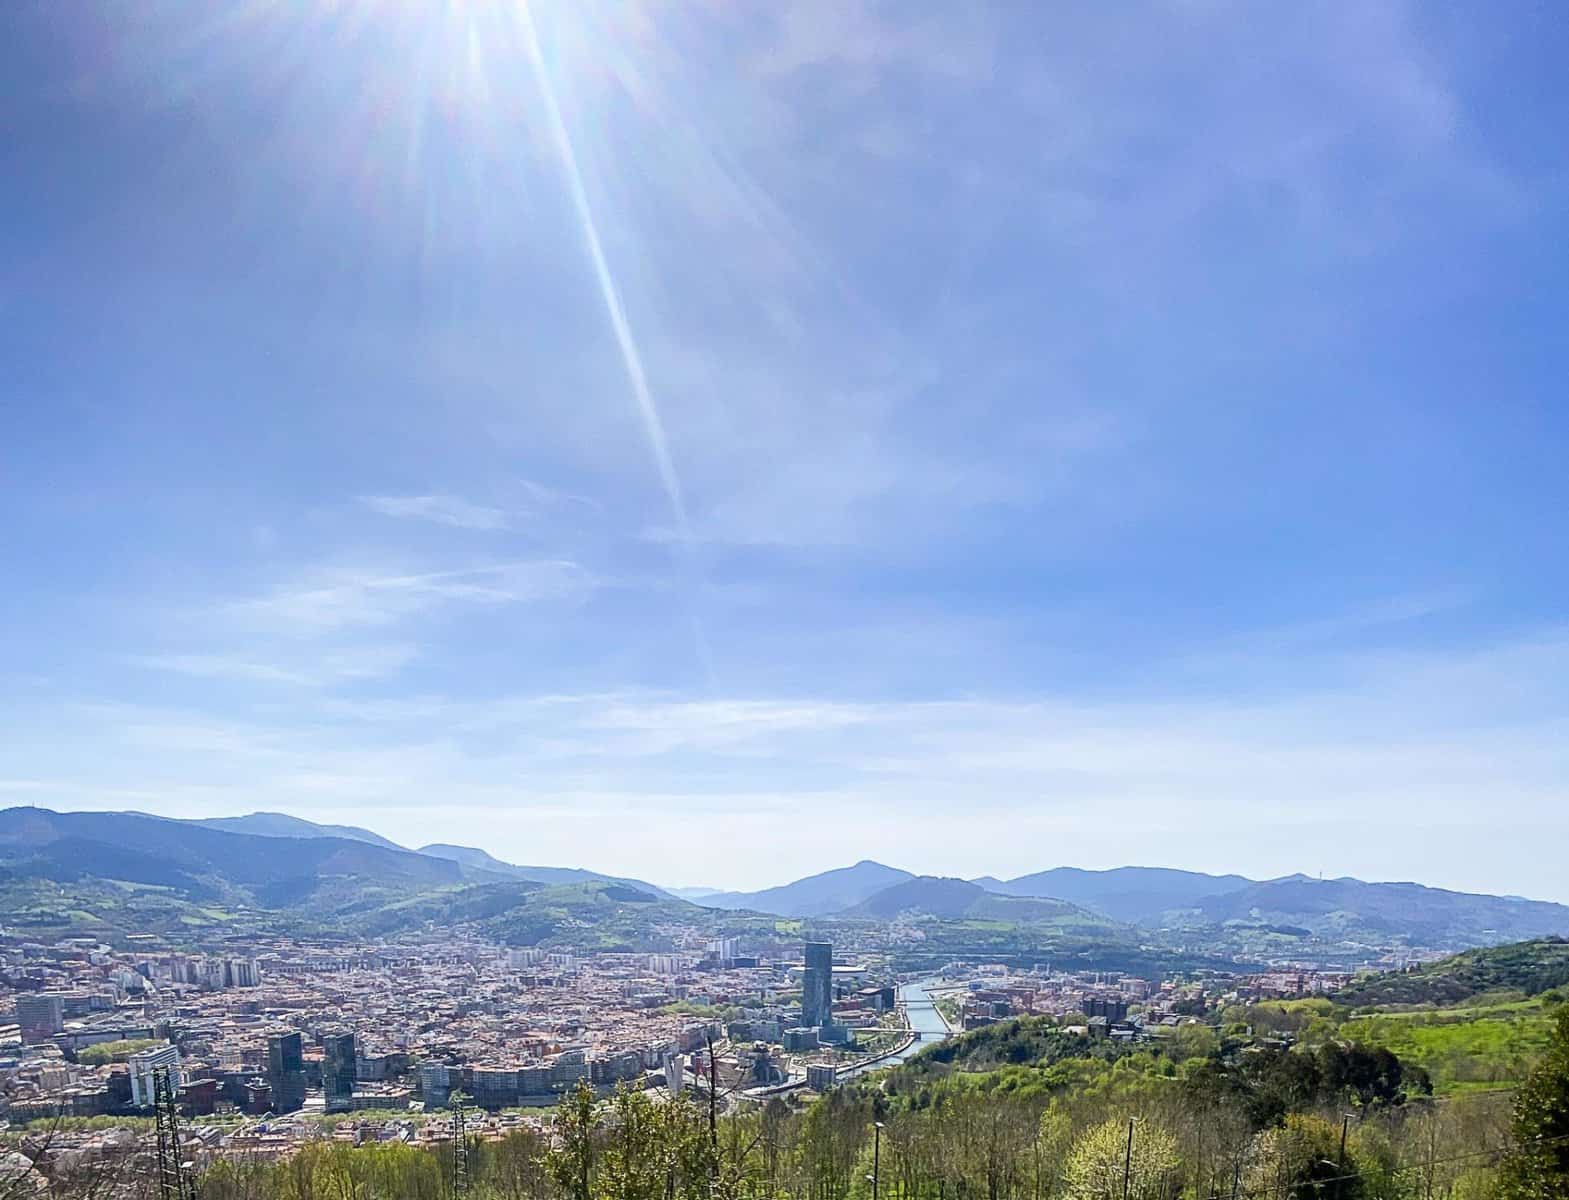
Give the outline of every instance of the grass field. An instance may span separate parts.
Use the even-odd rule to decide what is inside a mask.
[[[1547,1045],[1551,1025],[1546,1002],[1516,999],[1493,1005],[1412,1011],[1355,1018],[1342,1025],[1342,1035],[1363,1044],[1387,1047],[1405,1061],[1412,1061],[1429,1071],[1438,1094],[1452,1094],[1516,1086],[1524,1078]]]

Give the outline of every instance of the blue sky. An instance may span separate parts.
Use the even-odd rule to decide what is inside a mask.
[[[869,855],[922,872],[1008,875],[1060,864],[1346,874],[1569,899],[1569,408],[1563,399],[1569,115],[1564,26],[1549,6],[1148,4],[886,5],[850,0],[747,7],[687,0],[486,5],[407,0],[195,6],[149,2],[127,6],[13,4],[0,17],[0,724],[0,801],[203,816],[268,808],[369,826],[407,843],[467,841],[513,861],[580,864],[669,882],[758,887]]]

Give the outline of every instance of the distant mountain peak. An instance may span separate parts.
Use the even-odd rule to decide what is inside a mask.
[[[431,843],[420,848],[419,853],[435,858],[456,862],[472,869],[485,870],[517,879],[547,884],[594,882],[628,886],[648,894],[664,898],[672,898],[670,893],[642,880],[610,876],[581,868],[535,866],[515,864],[501,860],[481,848],[445,843]]]
[[[748,909],[791,917],[823,916],[851,907],[877,892],[893,884],[914,878],[911,873],[864,858],[851,866],[829,870],[776,887],[754,892],[725,892],[704,897],[697,901],[704,906],[728,909]]]
[[[287,813],[274,811],[257,811],[247,814],[230,817],[197,818],[188,822],[216,829],[267,837],[302,837],[307,838],[338,837],[402,851],[406,848],[372,831],[356,826],[332,825],[322,824]],[[174,818],[157,818],[169,821]]]

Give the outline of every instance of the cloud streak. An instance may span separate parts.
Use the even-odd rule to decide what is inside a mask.
[[[509,523],[507,514],[502,509],[474,504],[458,497],[447,495],[415,495],[411,496],[365,496],[360,501],[373,510],[389,517],[422,520],[458,528],[485,531],[505,530]]]
[[[565,558],[510,561],[456,569],[410,573],[396,573],[360,568],[333,568],[319,571],[307,580],[277,587],[260,597],[235,602],[225,607],[225,616],[238,626],[274,633],[305,636],[326,634],[351,627],[383,627],[459,605],[488,607],[580,596],[595,586],[593,578],[578,564]]]
[[[233,653],[193,653],[132,656],[128,661],[138,666],[199,679],[222,680],[241,683],[272,684],[323,688],[351,682],[379,679],[395,674],[417,656],[418,650],[408,644],[352,647],[316,652],[308,656],[284,655],[270,659]]]

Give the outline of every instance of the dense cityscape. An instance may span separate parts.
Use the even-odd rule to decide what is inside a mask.
[[[313,1138],[396,1139],[435,1144],[452,1135],[441,1114],[456,1102],[492,1113],[483,1128],[499,1136],[584,1082],[606,1095],[619,1084],[668,1091],[720,1089],[728,1106],[795,1091],[817,1093],[918,1048],[905,1003],[918,989],[875,954],[845,962],[827,942],[723,941],[672,953],[576,955],[447,938],[432,944],[358,947],[256,946],[247,954],[222,957],[155,949],[118,950],[89,938],[68,938],[49,946],[5,938],[0,967],[16,1024],[0,1027],[4,1117],[48,1140],[51,1159],[121,1150],[151,1136],[136,1125],[55,1129],[52,1119],[151,1116],[156,1073],[166,1070],[176,1107],[202,1154],[284,1155]],[[1063,1019],[1083,1037],[1135,1042],[1159,1039],[1209,1005],[1323,995],[1342,984],[1343,976],[1303,971],[1187,982],[954,963],[926,982],[953,1029],[975,1029],[1013,1017],[1044,1014]]]
[[[1046,1121],[1041,1104],[1095,1103],[1084,1074],[1134,1070],[1147,1088],[1197,1088],[1204,1104],[1236,1111],[1235,1165],[1278,1120],[1354,1101],[1379,1128],[1439,1099],[1480,1105],[1466,1135],[1498,1154],[1496,1104],[1532,1070],[1569,977],[1569,906],[1403,885],[1290,877],[1269,881],[1136,867],[1096,872],[1058,868],[1008,880],[922,876],[867,860],[754,893],[662,888],[647,881],[507,863],[473,848],[440,844],[411,852],[368,831],[261,813],[209,822],[16,807],[0,811],[0,889],[11,911],[0,929],[0,1131],[12,1180],[72,1198],[115,1179],[158,1178],[160,1200],[185,1200],[198,1179],[215,1193],[259,1171],[320,1172],[362,1171],[394,1152],[416,1156],[386,1167],[402,1180],[438,1161],[451,1192],[460,1162],[494,1174],[503,1158],[536,1177],[604,1121],[674,1125],[638,1154],[674,1153],[705,1110],[709,1144],[680,1151],[748,1179],[786,1159],[736,1150],[722,1168],[719,1129],[796,1129],[795,1171],[837,1173],[836,1192],[852,1183],[832,1139],[869,1128],[860,1117],[833,1135],[811,1133],[826,1111],[919,1112],[972,1079],[1011,1096],[1008,1120]],[[1466,1004],[1452,1044],[1407,1037],[1428,1022],[1450,1023],[1443,1005]],[[1527,940],[1498,946],[1501,927]]]

